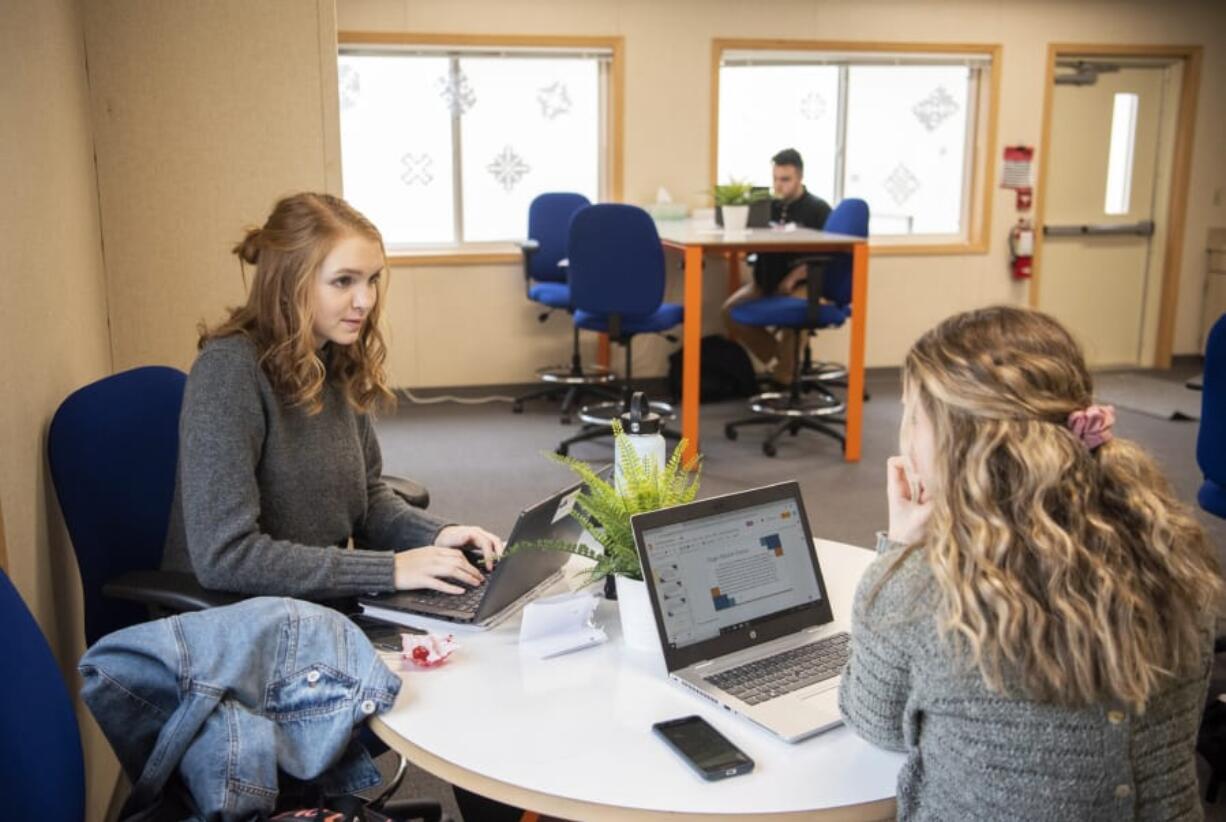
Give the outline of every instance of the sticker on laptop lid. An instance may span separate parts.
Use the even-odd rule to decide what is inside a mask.
[[[566,495],[560,501],[550,524],[555,524],[570,514],[574,507],[577,497],[582,489],[578,489]]]

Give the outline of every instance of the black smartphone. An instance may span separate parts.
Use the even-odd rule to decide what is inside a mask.
[[[755,762],[700,716],[694,715],[652,724],[653,730],[689,764],[701,776],[709,782],[751,772]]]

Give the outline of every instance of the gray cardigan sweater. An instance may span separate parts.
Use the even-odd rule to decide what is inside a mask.
[[[1212,638],[1206,626],[1203,662],[1198,670],[1176,677],[1139,715],[1115,704],[1073,709],[1002,696],[988,690],[975,669],[966,672],[939,637],[935,618],[937,591],[927,560],[920,551],[907,558],[868,606],[868,596],[897,555],[898,546],[879,539],[879,555],[861,581],[854,600],[851,656],[840,685],[840,706],[847,723],[863,737],[881,747],[908,754],[898,779],[898,817],[904,820],[1190,820],[1203,818],[1198,794],[1194,747],[1208,683],[1212,656]]]
[[[283,403],[258,364],[256,348],[245,336],[235,335],[207,343],[188,376],[181,417],[178,478],[163,560],[163,568],[193,572],[204,587],[256,595],[323,596],[393,590],[393,551],[430,544],[447,522],[405,504],[382,480],[381,452],[370,419],[349,407],[337,385],[325,383],[322,412],[313,416]],[[352,536],[357,551],[345,548]]]

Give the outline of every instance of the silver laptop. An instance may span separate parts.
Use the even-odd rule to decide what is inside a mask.
[[[840,724],[837,696],[840,675],[847,658],[849,636],[846,627],[834,622],[797,483],[788,482],[634,516],[632,524],[670,679],[743,716],[792,743]]]

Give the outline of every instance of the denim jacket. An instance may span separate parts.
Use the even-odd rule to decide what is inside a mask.
[[[104,732],[134,786],[123,818],[150,816],[163,800],[163,789],[174,776],[190,794],[198,816],[210,820],[241,820],[272,812],[280,789],[299,780],[312,780],[323,796],[350,793],[379,783],[379,774],[368,754],[354,738],[354,730],[371,715],[391,707],[401,684],[355,625],[332,609],[293,599],[264,597],[133,626],[102,638],[82,657],[83,698]],[[279,786],[278,771],[290,777]]]

